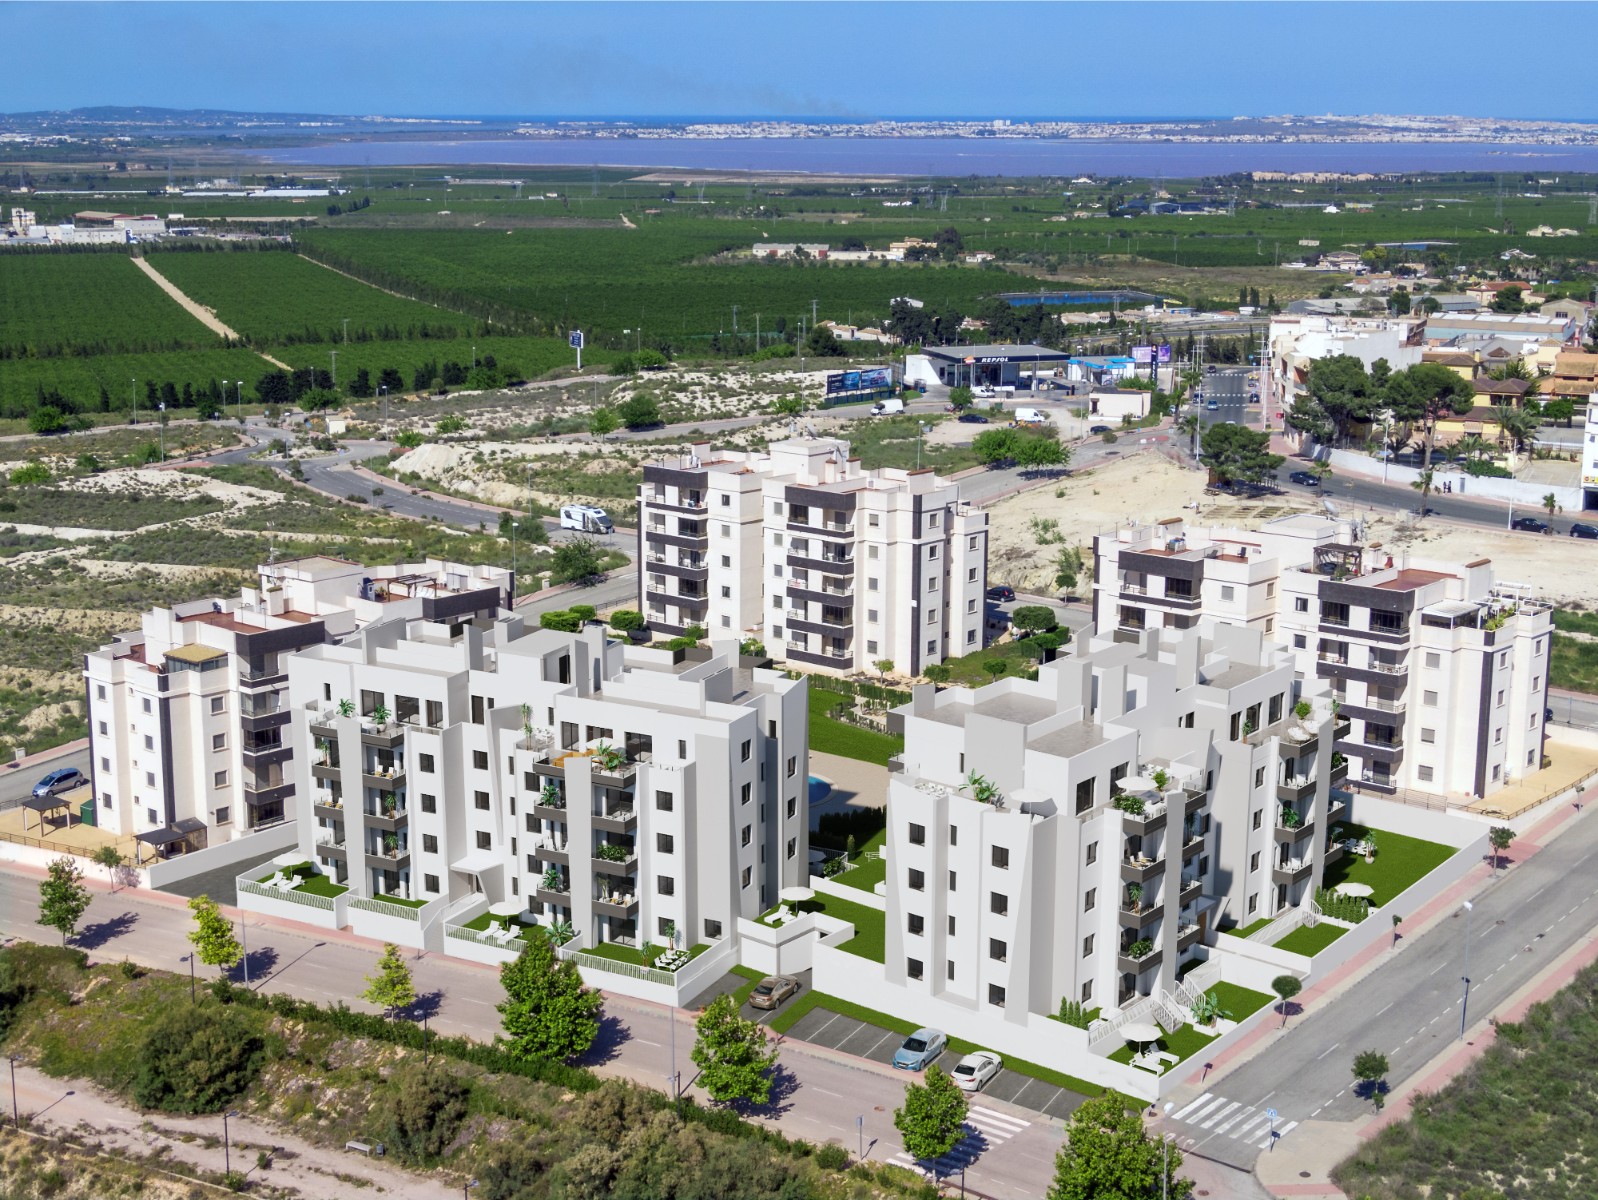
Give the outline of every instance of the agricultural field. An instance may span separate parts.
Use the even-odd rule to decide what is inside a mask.
[[[255,346],[360,343],[461,336],[474,332],[475,322],[447,310],[393,296],[319,266],[287,251],[221,251],[213,252],[151,252],[148,262],[192,299],[213,311],[219,319]]]
[[[272,367],[251,350],[238,348],[190,350],[0,361],[0,419],[18,420],[34,410],[43,397],[57,392],[64,405],[92,417],[100,413],[130,414],[135,387],[142,421],[149,409],[146,389],[150,382],[171,383],[180,395],[186,384],[196,389],[227,383],[230,399],[233,381],[244,380],[247,398],[253,382]],[[0,428],[0,432],[24,432],[20,423],[14,428]],[[163,294],[159,301],[169,303]]]
[[[122,253],[84,253],[16,252],[7,254],[0,269],[0,361],[219,347],[220,340],[167,296]]]
[[[563,338],[519,336],[472,337],[465,335],[452,339],[377,340],[344,344],[297,344],[272,348],[271,355],[293,367],[331,368],[330,352],[336,351],[337,378],[342,386],[352,380],[360,369],[366,369],[374,385],[385,367],[399,370],[407,388],[412,386],[416,370],[427,364],[439,366],[451,361],[469,370],[475,358],[479,363],[492,356],[503,379],[536,379],[553,370],[574,365],[575,355]],[[615,352],[584,350],[584,368],[601,368],[620,356]]]

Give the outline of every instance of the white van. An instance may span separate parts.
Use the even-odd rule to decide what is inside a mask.
[[[589,533],[608,534],[614,532],[614,526],[606,511],[599,507],[584,505],[565,505],[560,508],[560,528],[576,530]]]
[[[880,400],[874,404],[870,410],[870,414],[874,416],[901,413],[905,412],[905,405],[903,399],[894,397]]]
[[[1040,426],[1049,424],[1049,418],[1043,411],[1036,408],[1025,407],[1015,409],[1014,423],[1019,426]]]

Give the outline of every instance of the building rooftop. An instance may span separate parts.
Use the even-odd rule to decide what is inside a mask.
[[[1039,736],[1029,741],[1028,748],[1044,754],[1060,757],[1072,757],[1104,743],[1108,740],[1101,725],[1088,721],[1081,721]]]
[[[1016,692],[1003,692],[984,696],[989,689],[985,688],[971,693],[974,702],[944,702],[925,715],[931,719],[946,725],[963,726],[967,718],[973,714],[1023,725],[1029,725],[1054,717],[1059,709],[1053,701]]]
[[[1375,584],[1374,586],[1386,590],[1403,591],[1416,590],[1429,584],[1453,577],[1446,573],[1415,568],[1405,568],[1399,570],[1394,577]]]
[[[925,347],[923,353],[948,361],[962,361],[970,356],[980,361],[984,359],[1066,361],[1072,357],[1069,352],[1034,345],[1012,344],[980,344],[982,345]]]

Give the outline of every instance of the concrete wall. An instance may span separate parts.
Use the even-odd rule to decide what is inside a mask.
[[[1480,819],[1443,811],[1407,805],[1384,797],[1355,793],[1348,799],[1348,808],[1340,818],[1378,830],[1445,844],[1458,849],[1478,840],[1484,834],[1484,827]]]
[[[830,895],[881,911],[885,911],[886,903],[883,895],[838,883],[825,877],[811,875],[808,886],[818,893]]]
[[[1439,465],[1434,473],[1434,492],[1439,492],[1445,480],[1451,482],[1454,493],[1477,499],[1512,501],[1518,506],[1526,505],[1526,515],[1539,515],[1542,511],[1542,498],[1550,492],[1554,493],[1560,505],[1568,511],[1580,511],[1582,507],[1582,489],[1578,486],[1565,487],[1521,482],[1514,479],[1475,477]],[[1330,463],[1334,471],[1376,480],[1386,479],[1389,484],[1402,485],[1418,480],[1420,469],[1394,464],[1386,467],[1378,460],[1357,452],[1341,450],[1322,450],[1317,456]],[[1415,497],[1415,506],[1420,504],[1418,492]]]
[[[297,821],[290,821],[209,847],[204,850],[149,864],[146,868],[150,887],[161,888],[203,872],[292,848],[297,844]]]
[[[348,893],[334,898],[331,908],[324,908],[292,900],[285,895],[268,896],[245,890],[241,883],[237,891],[236,906],[242,910],[280,919],[296,921],[332,930],[342,929],[348,923],[347,902]],[[264,872],[251,872],[258,877]]]
[[[600,990],[680,1008],[701,993],[736,964],[739,958],[737,943],[733,938],[723,938],[696,958],[673,974],[673,983],[669,985],[635,977],[601,967],[587,965],[587,960],[599,961],[588,955],[573,956],[585,983]]]

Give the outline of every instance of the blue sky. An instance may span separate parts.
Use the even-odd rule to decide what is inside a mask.
[[[0,112],[120,104],[340,113],[560,115],[1019,116],[1148,116],[1389,112],[1598,119],[1598,74],[1574,69],[1538,71],[1536,42],[1564,28],[1584,39],[1593,24],[1594,4],[1385,3],[968,3],[172,4],[7,4],[2,11],[9,50],[0,84]],[[1516,47],[1508,61],[1491,51],[1500,36]]]

